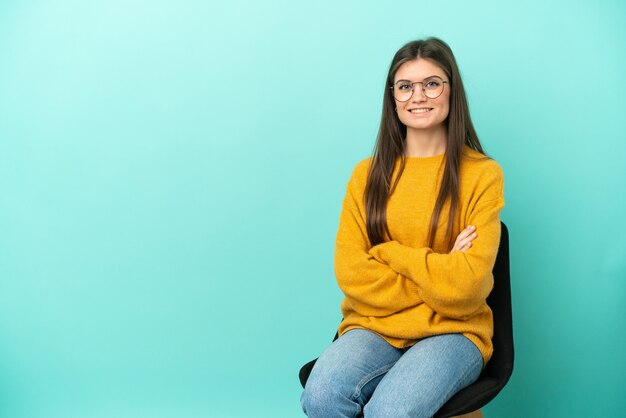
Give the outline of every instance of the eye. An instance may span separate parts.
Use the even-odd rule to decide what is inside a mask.
[[[427,88],[432,89],[437,88],[442,84],[437,80],[430,80],[426,82],[424,86]]]
[[[407,83],[402,83],[398,85],[397,86],[398,90],[403,91],[409,91],[411,89],[411,85]]]

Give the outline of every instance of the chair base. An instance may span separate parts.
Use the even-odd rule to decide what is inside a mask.
[[[455,418],[483,418],[483,416],[481,411],[480,409],[473,412],[466,414],[465,414],[458,416],[452,417]]]

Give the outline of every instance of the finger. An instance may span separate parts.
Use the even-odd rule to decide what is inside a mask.
[[[470,225],[460,232],[456,239],[453,247],[451,251],[460,251],[467,243],[472,241],[476,236],[476,232],[475,234],[476,226]]]
[[[460,232],[457,238],[461,238],[462,239],[464,238],[473,232],[474,232],[475,228],[474,226],[470,225]]]
[[[468,242],[472,242],[477,236],[477,233],[475,232],[460,240],[459,243],[461,246],[465,246]]]
[[[470,247],[471,249],[472,243],[470,242],[468,243],[459,250],[459,251],[464,252],[466,252]]]
[[[463,246],[463,245],[458,238],[455,242],[451,251],[456,251],[460,250]]]
[[[474,235],[471,235],[467,237],[458,241],[455,245],[455,248],[459,249],[459,250],[464,248],[471,244],[471,243],[475,237]]]
[[[468,227],[459,234],[457,238],[456,242],[460,243],[464,243],[474,232],[475,234],[475,229],[471,227]]]

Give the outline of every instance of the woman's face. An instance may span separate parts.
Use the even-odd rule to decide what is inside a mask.
[[[443,80],[448,82],[444,84],[442,94],[435,99],[427,98],[422,89],[422,84],[415,84],[413,94],[408,101],[402,102],[394,98],[396,104],[398,117],[403,124],[407,126],[407,130],[413,129],[420,130],[432,129],[440,126],[446,119],[449,113],[449,106],[450,86],[448,78],[443,70],[435,63],[428,59],[419,59],[406,62],[400,66],[395,75],[394,80],[394,85],[400,80],[407,80],[412,83],[413,82],[421,81],[432,76],[438,76]],[[425,111],[419,109],[431,109],[424,112]]]

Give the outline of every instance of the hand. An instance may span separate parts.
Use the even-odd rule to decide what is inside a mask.
[[[475,226],[470,225],[460,232],[456,239],[455,243],[450,253],[454,251],[459,251],[464,252],[468,250],[472,245],[472,241],[477,237],[476,228]]]

